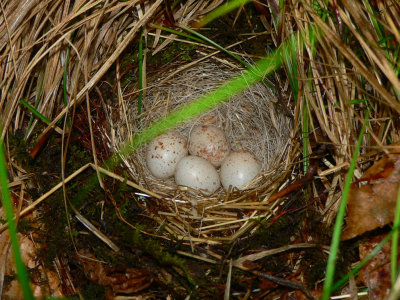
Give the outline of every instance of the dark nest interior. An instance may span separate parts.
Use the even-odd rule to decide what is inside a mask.
[[[399,115],[400,109],[400,4],[395,1],[254,1],[192,0],[117,1],[5,0],[0,5],[0,103],[1,137],[6,165],[0,163],[2,199],[0,238],[0,299],[26,299],[55,297],[73,299],[320,299],[358,299],[397,299],[400,289],[397,250],[400,209],[397,198],[400,179]],[[174,177],[161,179],[152,174],[146,157],[149,143],[165,132],[178,132],[187,142],[196,126],[216,126],[225,133],[231,151],[249,150],[259,164],[258,173],[242,186],[219,187],[213,193],[177,184]],[[13,252],[18,247],[23,263],[22,268]],[[214,171],[222,178],[222,167],[217,166]]]

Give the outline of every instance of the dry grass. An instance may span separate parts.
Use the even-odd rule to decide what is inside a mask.
[[[13,132],[22,128],[26,117],[19,104],[19,99],[23,98],[35,105],[40,113],[52,120],[51,127],[76,104],[80,103],[87,94],[104,75],[141,30],[150,22],[162,18],[162,0],[142,4],[138,0],[114,3],[106,1],[103,6],[101,1],[79,1],[75,2],[49,1],[27,1],[3,3],[2,7],[4,18],[0,28],[2,45],[0,63],[2,73],[0,85],[2,89],[0,103],[4,129],[2,139],[9,128]],[[185,25],[219,5],[222,1],[189,1],[176,12],[176,19]],[[59,111],[63,104],[61,91],[66,60],[68,64],[67,75],[68,80],[67,89],[68,106]],[[36,100],[42,76],[44,76],[44,84],[40,98]],[[70,45],[71,49],[69,59],[65,56]]]
[[[381,151],[385,152],[385,145],[400,141],[397,120],[400,109],[400,82],[398,76],[399,67],[398,58],[399,36],[398,32],[400,11],[399,4],[394,1],[386,1],[374,3],[357,1],[340,1],[336,4],[331,2],[328,7],[324,1],[302,1],[304,2],[292,1],[286,3],[284,15],[279,10],[274,13],[283,20],[276,29],[275,41],[282,40],[297,30],[302,30],[312,23],[319,27],[320,33],[313,45],[309,44],[305,49],[297,49],[296,55],[297,60],[299,91],[297,97],[299,122],[304,122],[304,116],[310,119],[309,132],[316,143],[329,143],[333,151],[332,159],[323,161],[327,169],[318,171],[329,194],[325,207],[321,212],[326,216],[326,220],[331,223],[335,215],[343,183],[343,171],[348,167],[365,114],[367,109],[371,117],[368,129],[368,134],[364,139],[360,162],[355,174],[357,178],[368,165],[367,161],[374,158]],[[313,151],[308,144],[308,152]]]

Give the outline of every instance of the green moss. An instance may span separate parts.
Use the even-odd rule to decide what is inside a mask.
[[[183,61],[191,61],[192,59],[193,51],[197,46],[192,44],[181,42],[173,42],[169,45],[167,50],[161,52],[162,59],[163,63],[167,63],[173,60],[178,58]]]
[[[153,56],[150,52],[148,55],[148,61],[149,65],[155,67],[159,65],[163,65],[178,60],[184,62],[188,62],[192,61],[192,58],[195,54],[195,49],[197,49],[196,45],[183,42],[172,42],[162,51]],[[154,41],[154,37],[149,37],[148,44],[152,44]],[[166,39],[160,39],[159,44],[160,44]]]
[[[325,273],[327,260],[327,256],[319,249],[307,249],[304,253],[303,258],[301,261],[301,268],[303,271],[305,281],[310,289],[314,288],[315,284],[323,278]]]
[[[101,300],[103,299],[107,299],[105,291],[105,287],[94,283],[88,280],[83,280],[80,282],[81,286],[80,290],[82,294],[83,298],[88,300],[91,299],[97,299]]]
[[[33,229],[33,228],[30,221],[24,218],[20,218],[18,222],[17,227],[18,232],[23,233],[21,234],[26,234],[30,233]]]
[[[276,220],[272,221],[272,223],[263,221],[259,223],[259,227],[251,239],[250,244],[250,249],[256,249],[260,247],[265,247],[270,249],[280,247],[291,243],[290,240],[293,235],[297,233],[300,227],[299,227],[304,218],[304,213],[299,212],[292,214],[287,214],[280,217]]]
[[[160,265],[165,266],[174,266],[180,268],[185,274],[188,281],[192,286],[196,285],[189,274],[186,268],[185,264],[185,260],[179,257],[180,256],[173,255],[169,252],[164,249],[159,242],[150,238],[144,238],[140,232],[139,228],[133,232],[132,238],[132,242],[142,250],[155,259]]]
[[[51,267],[56,256],[61,252],[66,255],[74,252],[70,238],[67,227],[66,212],[65,212],[63,196],[61,191],[58,191],[45,202],[41,204],[40,216],[37,221],[41,230],[38,232],[39,236],[39,240],[47,247],[40,248],[38,255],[43,261],[46,267]]]

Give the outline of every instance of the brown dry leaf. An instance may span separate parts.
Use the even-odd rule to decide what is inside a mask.
[[[30,286],[35,298],[45,298],[46,296],[63,297],[64,295],[62,291],[60,280],[56,272],[43,268],[36,255],[37,249],[40,245],[35,243],[28,237],[22,234],[18,234],[19,239],[21,256],[25,265],[31,272],[31,277]],[[24,299],[22,290],[17,278],[14,278],[4,289],[0,295],[0,299]],[[16,274],[16,269],[11,247],[2,247],[2,253],[3,257],[2,264],[4,275],[13,276]],[[7,244],[8,239],[8,231],[4,231],[0,236],[0,245]]]
[[[381,250],[373,258],[360,272],[358,277],[368,288],[370,299],[386,299],[389,294],[391,290],[391,274],[390,267],[391,243],[387,242]],[[385,237],[381,235],[382,236],[377,236],[359,245],[359,250],[360,260],[363,260],[381,241]]]
[[[353,238],[366,232],[383,226],[393,221],[400,178],[400,155],[396,154],[389,154],[378,161],[366,171],[363,177],[357,182],[353,183],[349,193],[349,197],[347,207],[347,223],[341,240]]]
[[[153,278],[148,271],[132,268],[124,268],[123,271],[100,262],[91,254],[84,254],[81,250],[81,255],[79,259],[84,271],[86,277],[97,284],[110,287],[114,293],[119,293],[128,294],[137,292],[146,289],[153,282]]]

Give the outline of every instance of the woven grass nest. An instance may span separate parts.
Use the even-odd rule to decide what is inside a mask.
[[[157,212],[145,205],[149,210],[149,215],[161,225],[166,226],[166,231],[182,239],[203,242],[230,240],[252,228],[251,219],[268,216],[271,211],[270,204],[267,209],[266,197],[286,178],[281,174],[288,166],[291,143],[291,120],[277,104],[277,99],[273,92],[261,81],[208,112],[175,129],[187,139],[193,126],[208,124],[219,127],[225,132],[233,151],[241,149],[251,151],[263,165],[257,177],[242,190],[235,189],[226,191],[221,187],[212,195],[206,195],[199,191],[177,185],[173,179],[161,180],[153,177],[146,165],[145,157],[146,146],[139,149],[132,155],[123,159],[134,181],[142,187],[144,192],[150,191],[157,201]],[[210,59],[179,72],[175,71],[150,83],[143,99],[143,112],[138,116],[137,98],[132,98],[126,108],[126,119],[117,124],[119,142],[123,144],[129,136],[134,136],[151,123],[165,117],[172,111],[179,108],[221,85],[228,80],[240,75],[242,71],[238,68],[215,62]]]

